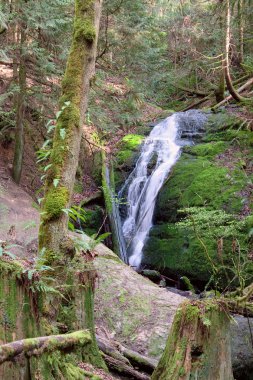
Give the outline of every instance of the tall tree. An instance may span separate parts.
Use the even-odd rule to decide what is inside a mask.
[[[73,38],[66,69],[62,84],[62,94],[59,104],[60,109],[55,131],[51,156],[51,166],[47,178],[45,188],[45,196],[42,209],[41,225],[39,235],[39,242],[40,248],[46,248],[48,261],[54,261],[53,257],[57,257],[57,261],[62,254],[67,253],[64,244],[68,241],[67,222],[68,216],[62,211],[69,206],[73,189],[78,161],[82,131],[82,127],[87,107],[90,80],[94,73],[97,41],[102,0],[76,0],[75,16]]]
[[[27,26],[25,21],[22,15],[17,29],[17,33],[19,34],[19,66],[18,80],[17,81],[19,89],[16,98],[16,118],[15,141],[14,155],[13,168],[13,178],[18,185],[21,179],[23,159],[24,149],[24,119],[26,96],[26,36],[26,32]],[[20,6],[17,12],[21,14],[21,11]],[[15,70],[13,70],[14,75],[15,77]]]
[[[230,62],[229,55],[230,49],[231,29],[231,17],[230,0],[226,0],[226,33],[225,48],[224,69],[224,73],[227,87],[229,91],[233,98],[237,101],[242,101],[244,98],[240,95],[238,93],[235,89],[233,85],[230,73]]]
[[[92,345],[81,354],[85,360],[103,368],[104,364],[97,347],[95,339],[93,312],[93,293],[95,277],[95,272],[92,266],[92,256],[87,252],[86,257],[78,255],[73,242],[69,236],[67,226],[69,217],[62,211],[69,207],[77,168],[82,134],[82,127],[86,111],[91,78],[95,71],[95,60],[102,0],[75,0],[75,13],[72,42],[65,72],[62,82],[62,94],[59,104],[59,109],[50,159],[50,166],[45,186],[45,194],[42,209],[39,236],[39,248],[45,252],[45,262],[54,269],[54,276],[58,286],[62,287],[65,297],[64,306],[74,315],[70,328],[88,328],[92,336]],[[59,315],[62,299],[57,294],[52,302],[51,296],[46,296],[44,300],[43,317],[57,327],[57,323],[66,324],[65,318]],[[70,288],[65,284],[73,284]]]

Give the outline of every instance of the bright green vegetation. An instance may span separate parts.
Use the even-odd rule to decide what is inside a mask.
[[[46,197],[44,208],[46,213],[45,216],[45,220],[49,220],[51,219],[58,218],[62,212],[62,210],[66,205],[69,199],[69,194],[68,190],[64,187],[57,187],[56,189],[52,188],[48,194],[47,195],[47,199]]]
[[[128,134],[122,138],[119,144],[119,149],[117,154],[115,158],[114,171],[114,176],[115,188],[118,190],[122,184],[123,184],[131,170],[132,170],[136,161],[138,157],[138,153],[141,145],[144,139],[144,136],[139,134]]]
[[[134,157],[133,153],[139,151],[139,148],[144,138],[142,135],[129,134],[124,137],[123,138],[120,142],[119,148],[120,147],[118,154],[117,152],[116,160],[117,166],[127,167],[131,167],[133,163],[134,159]]]

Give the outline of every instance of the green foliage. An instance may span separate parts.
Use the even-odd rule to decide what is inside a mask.
[[[16,257],[10,250],[15,247],[20,247],[19,245],[15,244],[9,244],[1,243],[0,246],[0,258],[4,257],[2,256],[7,256],[14,260]]]
[[[86,214],[85,210],[80,207],[81,206],[72,205],[71,208],[65,209],[67,208],[63,208],[62,211],[69,217],[68,226],[69,230],[73,231],[75,230],[75,226],[77,223],[80,227],[81,223],[85,223],[86,219]]]
[[[183,214],[187,215],[184,219],[177,223],[177,227],[189,229],[188,227],[195,228],[198,234],[202,235],[203,233],[207,236],[217,240],[221,238],[227,238],[229,237],[238,238],[239,236],[244,238],[244,230],[246,226],[246,220],[237,219],[235,215],[229,214],[222,210],[210,210],[204,207],[192,207],[179,210],[178,211]]]
[[[90,237],[92,238],[87,238],[86,234],[82,231],[80,230],[76,231],[78,232],[80,236],[78,237],[73,237],[74,246],[77,252],[83,251],[85,252],[89,251],[93,251],[95,247],[110,235],[110,233],[104,233],[97,237],[97,234],[96,234]]]
[[[177,223],[178,227],[187,231],[195,236],[202,246],[203,253],[210,264],[213,272],[208,285],[213,283],[215,287],[227,290],[239,286],[242,295],[245,286],[253,281],[253,265],[252,261],[248,259],[247,244],[247,223],[245,219],[243,220],[238,219],[233,215],[228,214],[221,210],[209,210],[205,208],[191,207],[179,211],[187,215],[185,219]],[[217,243],[217,257],[215,257],[209,244],[210,239]]]

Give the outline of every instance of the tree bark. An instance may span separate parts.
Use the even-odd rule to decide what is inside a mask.
[[[57,120],[51,156],[51,166],[47,177],[45,195],[42,209],[43,215],[41,219],[41,225],[39,233],[39,243],[40,249],[46,248],[46,255],[48,263],[52,264],[53,261],[58,261],[59,255],[67,253],[63,246],[67,235],[67,216],[61,209],[68,208],[73,190],[79,154],[82,132],[82,124],[83,124],[87,107],[90,80],[95,70],[95,60],[102,0],[84,0],[80,1],[76,0],[74,27],[72,43],[65,73],[62,83],[62,95],[59,102],[60,114]],[[57,187],[53,184],[56,178],[58,182]]]
[[[152,380],[188,380],[189,378],[201,380],[233,380],[231,358],[230,335],[229,326],[230,320],[223,304],[217,302],[219,301],[211,300],[205,303],[198,301],[187,302],[183,304],[176,314],[164,353],[157,367],[152,376]]]
[[[16,100],[17,105],[16,116],[15,142],[14,154],[13,167],[13,178],[16,183],[19,184],[21,179],[23,159],[24,149],[24,115],[25,109],[26,87],[26,61],[25,57],[26,25],[23,23],[21,23],[20,42],[20,53],[19,72],[18,77],[19,91]],[[15,75],[15,69],[14,71],[14,77]]]
[[[238,0],[238,20],[239,38],[239,62],[241,66],[244,58],[244,34],[243,15],[243,9],[244,5],[243,0]]]
[[[110,368],[113,370],[126,375],[132,378],[139,380],[150,380],[150,377],[146,375],[141,373],[142,372],[137,371],[132,367],[121,361],[110,356],[104,354],[104,357],[105,361],[109,368]]]
[[[84,346],[91,342],[91,337],[89,331],[85,330],[81,330],[69,334],[61,335],[55,335],[42,337],[30,338],[16,341],[6,344],[0,346],[0,365],[7,361],[13,361],[17,356],[24,355],[29,357],[34,356],[39,356],[46,352],[51,352],[57,350],[61,350],[68,349],[75,346]]]
[[[59,108],[50,158],[50,168],[47,173],[44,199],[42,203],[41,223],[39,233],[39,247],[44,253],[45,264],[51,266],[54,271],[54,279],[64,296],[64,300],[58,295],[51,296],[46,294],[43,303],[42,313],[46,326],[50,319],[50,325],[57,327],[60,323],[69,327],[69,321],[67,313],[59,314],[62,306],[72,315],[71,328],[79,329],[88,328],[93,342],[81,351],[82,359],[99,367],[106,368],[97,346],[94,333],[93,294],[96,278],[96,273],[93,267],[93,255],[89,252],[79,252],[75,247],[73,239],[68,234],[68,217],[62,209],[69,209],[77,168],[84,121],[87,108],[90,80],[95,71],[95,60],[102,0],[75,0],[75,12],[72,42],[65,72],[62,82],[62,95],[59,102]],[[49,285],[54,287],[54,283],[49,281]]]
[[[135,351],[129,349],[123,346],[118,342],[105,339],[97,336],[97,340],[99,349],[107,355],[119,360],[129,365],[131,364],[143,370],[148,373],[152,373],[156,367],[159,362],[155,359],[149,358]]]
[[[252,78],[248,80],[245,84],[238,88],[237,92],[240,93],[247,89],[248,88],[253,85],[253,78]],[[212,109],[215,109],[225,104],[229,101],[233,99],[232,95],[230,95],[227,97],[219,103],[213,106]]]
[[[231,31],[230,28],[231,21],[230,0],[226,0],[226,31],[225,52],[225,57],[223,62],[224,68],[224,74],[226,82],[227,88],[232,97],[238,102],[240,102],[244,100],[246,98],[244,98],[237,92],[233,86],[233,85],[230,73],[230,62],[229,55]]]

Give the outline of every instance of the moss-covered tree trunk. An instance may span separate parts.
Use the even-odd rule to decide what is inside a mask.
[[[58,116],[51,155],[51,166],[48,172],[45,195],[42,209],[43,213],[39,235],[39,242],[40,248],[46,248],[48,260],[52,262],[66,251],[67,221],[67,216],[62,210],[69,206],[74,184],[79,154],[83,124],[87,107],[89,87],[91,78],[94,73],[97,41],[102,0],[75,0],[75,16],[72,43],[62,84],[62,95],[59,103],[60,115]]]
[[[231,357],[229,319],[228,315],[224,309],[224,305],[211,300],[206,302],[187,302],[177,311],[167,343],[164,353],[155,371],[152,376],[152,380],[187,380],[191,379],[206,380],[233,380]]]
[[[69,235],[67,227],[68,217],[62,210],[69,207],[71,199],[78,163],[83,124],[87,107],[90,80],[95,71],[95,59],[102,0],[76,0],[72,42],[65,73],[62,83],[62,95],[60,99],[57,120],[50,159],[50,168],[46,179],[44,200],[42,205],[41,222],[39,233],[39,247],[44,253],[45,263],[54,269],[54,281],[48,285],[52,286],[56,284],[61,294],[46,295],[43,303],[42,314],[43,318],[42,327],[42,334],[51,334],[57,332],[76,330],[88,328],[91,332],[92,340],[91,344],[79,351],[78,357],[100,367],[105,366],[101,357],[95,340],[93,314],[93,292],[96,276],[92,263],[92,258],[87,251],[86,256],[77,252]],[[48,366],[48,361],[40,363],[39,371],[43,379],[57,378]],[[59,364],[64,360],[67,367],[66,360],[58,357]]]

